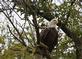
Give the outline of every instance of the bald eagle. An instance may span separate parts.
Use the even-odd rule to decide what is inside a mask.
[[[40,34],[41,36],[40,35],[41,39],[41,43],[45,44],[48,48],[48,51],[51,52],[53,52],[51,51],[55,48],[53,47],[56,46],[58,41],[58,36],[57,25],[56,25],[58,22],[59,21],[55,18],[53,19],[49,22],[48,27],[42,30]],[[42,49],[42,48],[41,47],[41,49]]]

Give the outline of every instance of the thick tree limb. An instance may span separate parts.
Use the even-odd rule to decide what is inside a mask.
[[[36,18],[35,14],[33,14],[33,21],[36,32],[37,40],[37,44],[40,44],[40,36],[39,29]]]

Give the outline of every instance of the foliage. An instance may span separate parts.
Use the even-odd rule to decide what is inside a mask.
[[[2,43],[3,45],[4,41],[4,37],[0,36],[0,43]]]

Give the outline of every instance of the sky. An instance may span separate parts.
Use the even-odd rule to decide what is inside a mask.
[[[52,2],[59,6],[60,5],[64,3],[64,0],[53,0]]]

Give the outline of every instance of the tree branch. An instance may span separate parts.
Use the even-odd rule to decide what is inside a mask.
[[[8,28],[10,32],[16,40],[20,42],[21,43],[23,43],[18,37],[14,35],[10,29],[9,25],[7,25]],[[25,44],[25,46],[26,46],[26,45]]]
[[[36,16],[37,15],[33,14],[33,21],[36,32],[37,40],[37,44],[40,44],[40,37],[39,28],[37,23]]]

